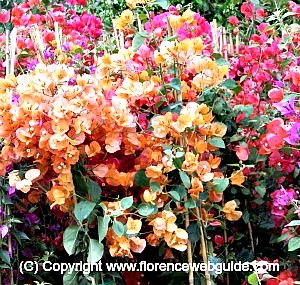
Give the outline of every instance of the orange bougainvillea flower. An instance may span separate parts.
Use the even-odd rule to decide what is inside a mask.
[[[190,174],[197,170],[198,164],[199,154],[195,155],[191,152],[186,152],[185,156],[185,160],[182,165],[182,170],[185,171]]]
[[[154,205],[155,205],[155,204],[154,200],[155,201],[157,197],[157,193],[155,192],[149,191],[151,190],[146,189],[143,194],[143,199],[146,203],[150,203]]]
[[[188,193],[190,193],[190,195],[194,200],[198,200],[199,198],[199,193],[203,192],[204,190],[203,185],[199,178],[195,177],[194,176],[191,180],[191,189],[188,190]]]
[[[129,239],[130,245],[131,252],[132,251],[138,253],[140,253],[145,249],[146,245],[146,240],[144,239],[142,239],[138,237],[133,237]]]
[[[212,169],[214,169],[218,168],[218,167],[221,162],[221,158],[219,157],[214,157],[211,153],[209,156],[208,162],[209,162]]]
[[[238,170],[233,172],[230,178],[230,181],[232,185],[237,185],[243,187],[245,186],[241,185],[245,180],[245,177],[242,171],[243,170]]]
[[[226,202],[224,206],[222,211],[225,213],[225,217],[230,221],[236,221],[241,218],[242,214],[242,212],[240,211],[236,211],[237,205],[234,199],[230,201]]]
[[[101,152],[101,148],[98,142],[94,141],[93,141],[89,144],[91,145],[86,145],[85,147],[85,151],[88,157],[92,157]]]
[[[156,166],[153,166],[153,165],[146,168],[145,175],[150,178],[159,178],[162,174],[162,170],[163,166],[164,165],[160,164]]]
[[[135,220],[130,217],[129,217],[126,224],[127,228],[126,234],[130,234],[128,235],[134,234],[138,234],[140,232],[142,225],[142,221],[140,220]]]
[[[146,239],[149,244],[149,245],[154,246],[154,247],[159,246],[160,242],[160,240],[158,236],[156,234],[152,233],[148,235],[147,235]]]
[[[166,232],[164,238],[167,243],[168,246],[172,248],[174,248],[180,251],[185,251],[187,248],[188,234],[184,229],[178,228],[173,232]]]
[[[100,178],[104,178],[108,172],[109,169],[107,165],[103,164],[101,164],[99,165],[94,168],[93,167],[93,172],[96,176]]]
[[[64,186],[58,185],[56,185],[52,187],[50,191],[47,192],[47,196],[50,201],[53,202],[50,207],[51,208],[52,208],[56,205],[61,205],[65,204],[67,198],[69,198],[70,194],[69,190]]]
[[[30,191],[33,181],[40,176],[40,172],[41,173],[39,169],[31,169],[25,172],[25,179],[21,180],[21,179],[18,175],[18,171],[14,171],[10,172],[9,177],[9,182],[10,186],[13,186],[17,188],[15,189],[22,191],[23,193],[27,193]]]
[[[160,138],[164,138],[171,130],[170,128],[172,121],[172,114],[171,112],[167,112],[164,116],[154,116],[156,117],[152,118],[151,123],[154,130],[153,129],[153,133],[156,137]]]
[[[123,30],[128,26],[133,24],[134,20],[133,12],[132,11],[127,9],[122,12],[119,18],[113,20],[113,23],[116,29]]]
[[[206,182],[207,182],[213,179],[214,177],[214,175],[211,171],[211,167],[209,163],[210,162],[204,161],[200,161],[198,165],[198,167],[196,171],[201,181]]]
[[[209,196],[210,201],[214,202],[218,202],[222,201],[223,193],[218,193],[214,190],[210,190],[209,193],[208,198]]]
[[[111,227],[108,230],[106,237],[106,241],[109,248],[110,255],[113,257],[126,257],[133,258],[132,254],[130,250],[131,248],[130,241],[127,237],[123,236],[120,237],[115,234]]]

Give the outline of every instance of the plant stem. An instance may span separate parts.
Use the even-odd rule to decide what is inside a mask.
[[[228,237],[226,227],[226,222],[224,219],[224,236],[225,252],[225,263],[229,261],[227,259],[228,253],[228,244],[227,246],[228,241]],[[230,285],[230,283],[229,272],[226,272],[226,284],[229,285]],[[224,209],[224,196],[222,199],[222,206]]]
[[[251,248],[254,256],[255,250],[253,236],[252,225],[251,227],[250,219],[247,224],[249,233],[250,240],[251,246]],[[245,206],[247,209],[247,200],[245,200]]]
[[[192,250],[192,248],[190,240],[188,240],[187,245],[187,253],[188,263],[191,264],[193,263]],[[189,281],[189,285],[194,285],[194,277],[193,272],[191,268],[191,266],[189,270],[189,275],[188,277]],[[188,210],[185,214],[185,227],[187,230],[190,224],[189,215]],[[186,202],[187,198],[187,194],[186,193],[184,199]]]
[[[205,240],[203,226],[201,214],[201,209],[200,207],[196,207],[196,213],[199,227],[200,231],[200,241],[201,245],[200,250],[200,255],[202,255],[203,261],[206,265],[205,276],[206,281],[206,285],[211,285],[211,280],[210,275],[208,269],[208,257],[206,241]]]

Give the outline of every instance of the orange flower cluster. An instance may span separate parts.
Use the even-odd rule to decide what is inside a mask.
[[[133,252],[140,253],[145,249],[146,245],[146,240],[138,237],[133,237],[129,238],[125,236],[120,236],[116,235],[112,228],[109,228],[106,237],[107,244],[109,248],[110,255],[114,257],[126,257],[133,258],[131,251]]]
[[[3,139],[3,147],[0,154],[1,174],[5,175],[6,166],[13,162],[19,162],[23,157],[37,166],[41,173],[41,178],[48,174],[52,176],[52,186],[47,195],[53,206],[65,204],[70,198],[74,188],[72,181],[71,166],[78,162],[80,155],[92,157],[104,151],[112,153],[120,149],[123,134],[135,127],[134,116],[129,110],[127,100],[119,97],[114,97],[110,102],[104,97],[100,85],[94,75],[76,75],[73,68],[62,64],[50,65],[38,64],[34,71],[17,77],[9,76],[0,80],[0,134]],[[132,185],[133,174],[115,176],[115,172],[112,168],[108,173],[108,179],[117,180],[122,176],[118,185]],[[53,177],[52,172],[56,173],[57,178]],[[68,84],[73,80],[76,84]]]
[[[157,214],[155,218],[148,224],[153,226],[153,234],[149,234],[146,238],[150,245],[155,246],[159,245],[159,239],[163,237],[169,247],[174,248],[180,251],[185,251],[187,247],[188,233],[183,229],[179,228],[175,223],[176,219],[177,219],[175,215],[170,211],[164,211]]]

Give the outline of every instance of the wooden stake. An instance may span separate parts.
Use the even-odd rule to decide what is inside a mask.
[[[223,42],[224,56],[225,60],[228,60],[228,48],[227,39],[226,30],[224,26],[223,28],[223,32],[222,30],[223,36]]]
[[[17,29],[18,28],[14,27],[10,35],[10,67],[9,74],[14,74],[14,67],[16,55],[17,39]]]
[[[239,34],[236,34],[236,54],[240,53],[239,52]]]
[[[6,30],[6,40],[5,47],[6,63],[6,75],[10,74],[9,73],[10,63],[10,58],[9,43],[9,30]]]
[[[57,50],[60,51],[62,50],[61,43],[60,34],[59,29],[58,22],[54,22],[55,34],[55,39],[57,47]]]
[[[230,46],[229,44],[230,47],[230,52],[229,50],[230,54],[233,54],[234,53],[233,40],[232,34],[230,32],[229,37]]]

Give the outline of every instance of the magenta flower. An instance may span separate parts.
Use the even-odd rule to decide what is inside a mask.
[[[270,195],[273,200],[273,205],[276,207],[284,207],[290,204],[291,201],[296,195],[293,189],[289,188],[289,189],[282,188],[284,187],[282,185],[280,189],[275,191]],[[281,210],[280,208],[279,210]]]
[[[300,122],[295,122],[292,127],[288,132],[289,136],[286,138],[285,137],[285,141],[292,145],[300,145]]]
[[[274,103],[273,105],[276,109],[280,111],[281,115],[287,117],[291,116],[295,114],[295,97],[293,97],[287,101],[282,101],[278,103]]]
[[[5,225],[1,225],[0,228],[0,234],[1,238],[4,238],[8,233],[8,227]]]

